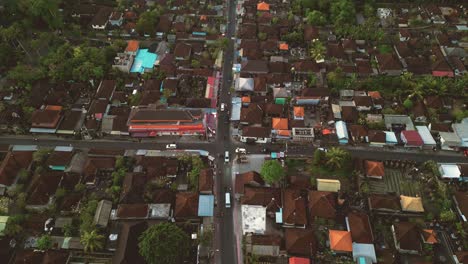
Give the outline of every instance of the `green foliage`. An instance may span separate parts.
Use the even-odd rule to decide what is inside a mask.
[[[136,24],[136,30],[141,34],[147,34],[151,36],[154,36],[156,32],[156,25],[159,18],[161,14],[161,12],[159,9],[155,9],[155,10],[143,12],[140,16]]]
[[[74,191],[77,192],[81,192],[85,190],[86,186],[85,184],[81,183],[77,183],[74,187]]]
[[[201,171],[204,167],[204,163],[203,162],[199,156],[189,156],[189,161],[191,165],[191,169],[189,173],[188,174],[188,179],[190,186],[196,190],[198,187],[199,176]]]
[[[325,56],[326,49],[323,43],[322,42],[317,40],[318,41],[312,41],[312,42],[309,49],[310,56],[316,61],[319,61],[324,59],[324,54]]]
[[[349,152],[343,149],[334,147],[328,150],[325,155],[326,159],[326,166],[331,169],[334,170],[342,169],[350,159],[351,158]]]
[[[456,215],[452,210],[448,209],[441,212],[439,217],[441,222],[452,222],[456,220]]]
[[[283,35],[282,34],[281,40],[291,44],[298,44],[302,42],[303,42],[303,33],[298,31],[293,31],[287,34]]]
[[[85,231],[81,236],[80,241],[84,248],[85,253],[86,252],[93,252],[98,251],[103,249],[104,245],[104,236],[100,234],[95,229],[91,231]]]
[[[200,61],[196,60],[197,59],[192,59],[191,64],[192,68],[200,68],[201,64]]]
[[[407,109],[412,109],[413,107],[413,101],[409,98],[408,98],[403,102],[403,106]]]
[[[204,231],[198,234],[198,243],[202,245],[203,246],[208,247],[211,245],[213,238],[213,230],[211,229],[204,229]]]
[[[40,164],[44,163],[46,159],[47,159],[51,152],[51,149],[43,148],[44,149],[39,149],[33,153],[33,161],[38,163]]]
[[[130,106],[138,106],[141,100],[141,93],[138,92],[129,96]]]
[[[34,17],[39,18],[48,24],[49,28],[56,29],[62,27],[63,25],[59,9],[59,5],[62,0],[28,0],[29,4],[28,4],[30,12]]]
[[[65,196],[67,192],[66,189],[62,188],[58,188],[55,193],[55,197],[56,199],[60,199],[64,197]]]
[[[453,111],[453,115],[455,119],[457,122],[461,122],[464,118],[468,117],[468,110],[465,110],[457,109]]]
[[[350,0],[334,0],[336,1],[332,1],[330,9],[330,20],[334,22],[334,24],[340,26],[344,24],[355,24],[356,20],[356,16],[355,18],[356,12],[354,2]]]
[[[90,232],[95,229],[94,228],[93,221],[96,209],[97,209],[98,201],[93,199],[87,201],[87,203],[83,205],[83,207],[80,212],[80,231],[83,235],[84,232]]]
[[[308,12],[306,18],[307,23],[316,26],[322,26],[326,24],[327,22],[327,20],[325,16],[322,12],[315,10]]]
[[[25,87],[30,86],[36,81],[44,77],[45,77],[45,73],[39,68],[27,65],[21,64],[19,64],[7,72],[7,79],[11,79],[16,81],[20,87]]]
[[[72,224],[67,223],[67,224],[64,225],[63,229],[63,233],[65,237],[70,237],[75,236],[73,235],[77,232],[77,228]]]
[[[15,236],[23,232],[23,224],[26,219],[26,217],[25,215],[21,215],[17,214],[19,215],[14,215],[9,217],[7,221],[6,226],[4,232],[5,235],[10,236]]]
[[[258,35],[259,40],[263,41],[267,39],[267,34],[264,32],[259,32]]]
[[[52,240],[50,236],[50,235],[47,234],[42,236],[37,240],[37,248],[40,250],[46,250],[51,248],[52,246]]]
[[[28,182],[30,174],[29,171],[23,168],[18,172],[18,178],[19,176],[18,181],[19,183],[23,183],[23,184]]]
[[[149,227],[139,238],[139,254],[150,264],[171,264],[182,263],[189,251],[190,247],[190,240],[187,234],[180,228],[174,224],[170,223],[161,223]]]
[[[285,171],[284,169],[278,161],[274,160],[269,160],[264,162],[261,169],[261,173],[260,173],[264,181],[269,184],[272,184],[280,182],[284,177],[285,175]]]

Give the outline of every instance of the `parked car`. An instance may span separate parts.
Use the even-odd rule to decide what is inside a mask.
[[[225,151],[225,155],[224,159],[225,163],[229,163],[230,159],[229,158],[229,151]]]
[[[177,147],[177,145],[175,144],[167,144],[166,147],[166,149],[176,149]]]
[[[221,111],[225,111],[226,107],[226,104],[225,103],[221,103],[220,109]]]

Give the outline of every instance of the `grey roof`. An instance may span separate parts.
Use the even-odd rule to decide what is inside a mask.
[[[406,115],[384,115],[384,119],[385,125],[387,128],[387,129],[391,129],[392,124],[405,124],[406,126],[406,130],[415,130],[415,128],[412,121],[410,117]]]
[[[463,146],[464,145],[468,146],[468,122],[464,122],[460,123],[456,123],[452,124],[452,127],[454,131],[460,138],[462,142],[464,142]]]
[[[112,207],[112,202],[107,200],[101,200],[98,204],[93,221],[93,224],[96,225],[103,227],[106,227],[108,224]]]

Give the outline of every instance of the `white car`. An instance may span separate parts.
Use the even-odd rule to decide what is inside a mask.
[[[236,148],[235,152],[236,150],[236,153],[246,154],[246,149],[244,148]]]
[[[225,163],[229,163],[230,159],[229,158],[229,151],[225,151],[225,155],[224,159]]]
[[[226,107],[226,104],[224,103],[222,103],[220,107],[221,112],[222,111],[225,111]]]
[[[177,147],[177,145],[175,144],[168,144],[167,146],[166,144],[166,149],[176,149]]]

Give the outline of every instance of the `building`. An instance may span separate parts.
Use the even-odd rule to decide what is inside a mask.
[[[426,148],[432,148],[436,147],[436,142],[430,132],[427,126],[416,126],[416,130],[417,130],[420,136],[423,141],[423,147]]]
[[[347,231],[335,230],[331,230],[330,228],[329,233],[330,248],[333,252],[340,253],[348,253],[352,252],[352,241],[351,232]]]
[[[242,134],[240,138],[241,142],[247,143],[249,142],[262,143],[264,144],[270,141],[271,131],[271,129],[267,127],[259,127],[247,126],[242,129]]]
[[[337,137],[340,144],[347,144],[349,139],[346,123],[342,121],[338,121],[335,123],[336,133]]]
[[[200,110],[176,109],[160,109],[146,108],[140,107],[142,108],[133,108],[127,123],[129,132],[132,137],[152,137],[166,135],[205,135],[205,113]]]
[[[129,73],[133,64],[134,60],[134,55],[133,55],[126,53],[117,53],[117,55],[114,59],[114,64],[113,62],[112,68],[118,69],[119,70],[123,72]]]
[[[398,222],[391,226],[394,239],[396,249],[401,253],[414,254],[419,254],[422,249],[422,244],[420,239],[420,235],[418,231],[416,223],[406,222]]]
[[[292,137],[293,141],[299,141],[297,142],[306,141],[313,141],[314,139],[314,129],[312,128],[294,127],[292,129]]]
[[[63,117],[62,112],[62,106],[52,105],[48,105],[37,110],[32,114],[31,121],[31,126],[30,133],[55,133],[57,128]]]
[[[242,231],[244,235],[249,233],[258,234],[264,234],[266,227],[266,207],[259,205],[248,205],[244,204],[241,205],[242,227]]]
[[[402,138],[401,139],[405,145],[405,147],[413,147],[420,148],[422,147],[424,143],[423,140],[418,132],[413,130],[404,130],[406,131],[402,131],[400,137]]]
[[[372,178],[382,179],[385,173],[384,166],[383,162],[366,160],[365,162],[366,176]]]

